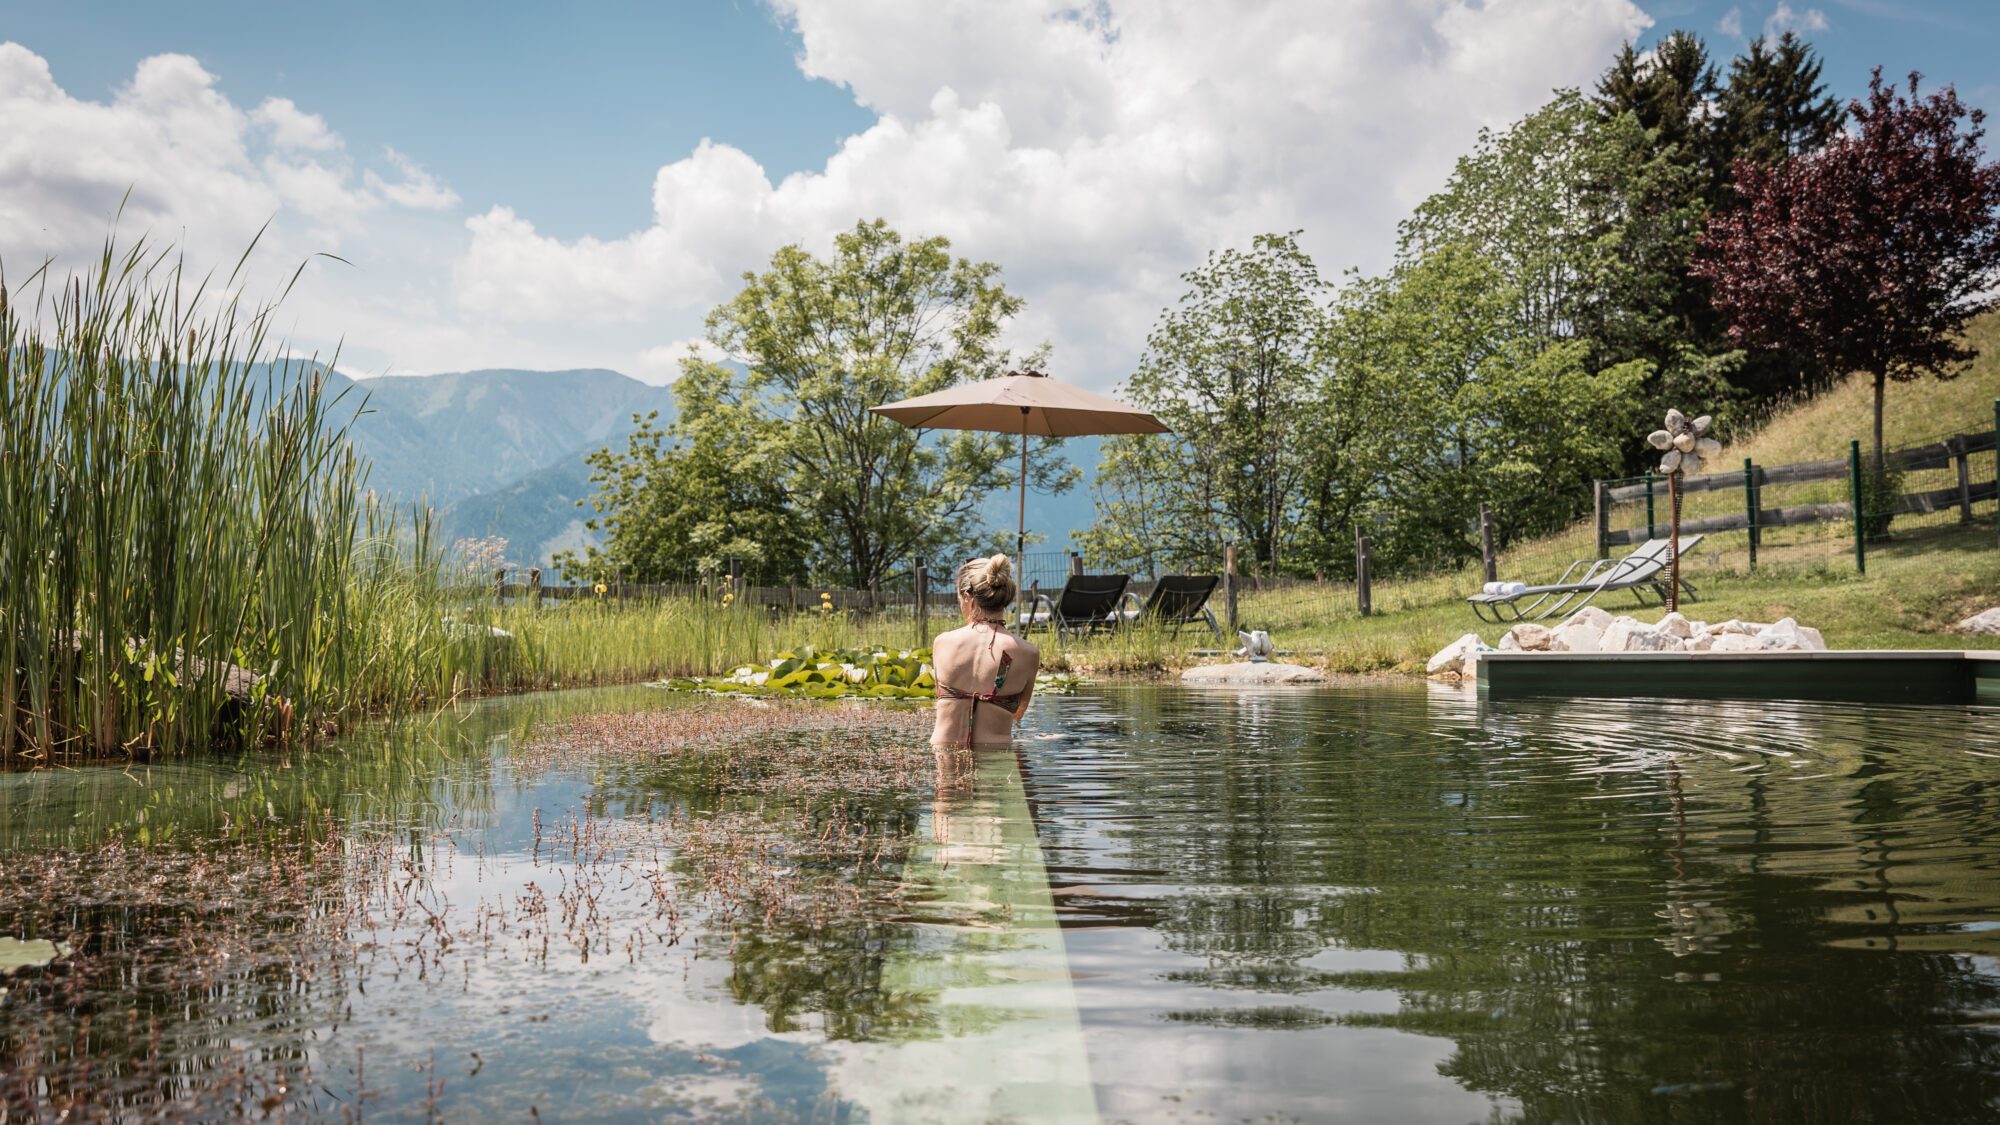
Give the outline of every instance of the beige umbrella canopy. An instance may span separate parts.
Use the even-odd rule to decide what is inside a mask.
[[[1026,450],[1029,435],[1059,437],[1169,432],[1167,427],[1151,414],[1102,395],[1068,385],[1035,371],[1020,371],[872,408],[873,412],[915,429],[973,430],[1021,435],[1020,497],[1017,530],[1017,560],[1025,545]]]

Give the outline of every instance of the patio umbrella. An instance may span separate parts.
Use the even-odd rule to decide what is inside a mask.
[[[1156,433],[1168,432],[1168,427],[1146,412],[1098,394],[1065,384],[1037,371],[1015,371],[1007,375],[871,408],[873,412],[915,429],[971,430],[1021,435],[1020,493],[1017,526],[1017,561],[1025,546],[1026,439],[1031,435],[1051,437]]]

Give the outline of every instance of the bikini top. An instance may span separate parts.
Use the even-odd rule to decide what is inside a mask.
[[[992,689],[985,692],[970,692],[949,686],[941,682],[936,685],[934,698],[943,699],[970,700],[973,706],[968,710],[966,728],[967,743],[972,741],[977,710],[980,703],[992,704],[1011,712],[1019,709],[1025,690],[1003,695],[999,690],[1003,685],[1012,662],[1011,654],[1003,652],[999,654],[999,662]]]

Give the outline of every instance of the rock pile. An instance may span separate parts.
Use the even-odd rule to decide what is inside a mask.
[[[1554,626],[1525,622],[1513,626],[1501,639],[1497,651],[1591,653],[1825,651],[1827,647],[1819,629],[1801,625],[1791,616],[1769,624],[1730,620],[1714,624],[1692,620],[1677,612],[1665,614],[1659,622],[1650,623],[1587,606]],[[1475,633],[1467,633],[1438,652],[1427,664],[1427,675],[1443,678],[1474,679],[1480,654],[1488,651]]]
[[[1977,635],[2000,636],[2000,607],[1994,607],[1969,616],[1959,622],[1953,627],[1959,632]]]

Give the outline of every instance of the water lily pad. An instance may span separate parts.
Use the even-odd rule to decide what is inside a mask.
[[[71,950],[68,944],[41,939],[26,940],[0,936],[0,978],[25,968],[41,967],[69,954]]]

